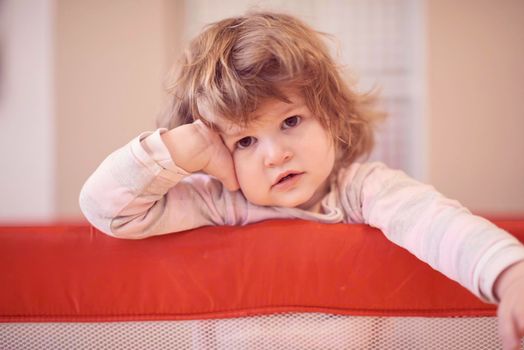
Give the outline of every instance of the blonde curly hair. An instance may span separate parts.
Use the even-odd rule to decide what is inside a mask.
[[[348,165],[363,155],[368,155],[374,144],[374,124],[384,116],[375,108],[376,95],[372,93],[361,94],[351,90],[331,56],[323,40],[324,36],[293,16],[269,12],[252,12],[242,16],[229,18],[208,25],[201,34],[192,40],[167,83],[167,89],[170,95],[170,104],[157,123],[161,127],[172,128],[200,119],[206,123],[206,118],[199,113],[199,104],[205,103],[208,108],[226,119],[245,126],[254,118],[253,113],[261,103],[268,99],[275,98],[289,103],[283,87],[293,87],[302,93],[308,107],[326,129],[330,131],[337,151],[337,166]]]

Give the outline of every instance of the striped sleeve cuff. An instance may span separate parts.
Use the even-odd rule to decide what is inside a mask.
[[[183,178],[190,175],[190,173],[179,167],[174,163],[167,148],[161,138],[161,135],[168,130],[164,128],[160,128],[153,132],[145,132],[139,135],[132,143],[132,151],[135,155],[143,164],[154,172],[158,176],[165,178],[174,182],[178,182]]]
[[[494,285],[496,280],[505,269],[518,262],[524,260],[524,247],[515,237],[509,237],[509,238],[499,242],[492,247],[482,258],[478,263],[474,278],[474,289],[479,291],[482,298],[486,301],[492,303],[497,303],[499,302],[494,293]]]

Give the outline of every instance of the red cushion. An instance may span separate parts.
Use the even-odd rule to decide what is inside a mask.
[[[0,322],[61,321],[165,320],[218,318],[293,311],[314,311],[355,315],[456,316],[495,315],[495,307],[482,302],[466,290],[386,239],[380,231],[364,225],[329,225],[297,220],[274,220],[242,227],[208,227],[141,240],[120,240],[105,235],[87,225],[67,226],[0,227]],[[524,221],[496,221],[500,225],[524,241]]]

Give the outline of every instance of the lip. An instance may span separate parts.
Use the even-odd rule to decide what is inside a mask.
[[[280,174],[279,175],[271,187],[275,189],[280,189],[282,190],[287,189],[295,184],[301,177],[304,173],[299,171],[291,170],[292,171],[287,171]],[[292,177],[282,182],[280,182],[281,180],[290,175],[295,175]]]

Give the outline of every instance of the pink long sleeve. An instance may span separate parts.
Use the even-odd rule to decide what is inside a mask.
[[[379,163],[370,163],[351,169],[345,179],[347,192],[341,203],[346,207],[351,220],[363,222],[382,230],[391,241],[407,249],[415,255],[449,277],[457,281],[483,299],[494,302],[493,287],[496,279],[502,271],[514,263],[524,259],[524,247],[515,238],[483,218],[473,215],[457,201],[446,198],[431,186],[420,183],[406,176],[403,172],[390,169]]]
[[[106,234],[119,238],[138,239],[166,233],[177,232],[208,225],[240,225],[272,217],[276,218],[286,216],[272,208],[254,206],[247,202],[240,192],[227,192],[219,181],[204,174],[189,174],[174,164],[160,136],[166,129],[160,129],[155,132],[145,132],[108,156],[88,179],[81,190],[79,202],[84,215],[93,225]]]

